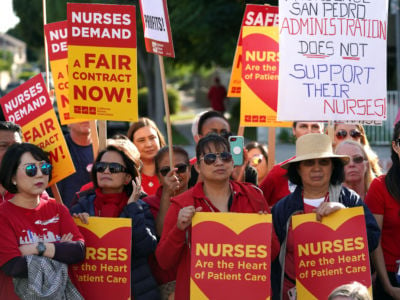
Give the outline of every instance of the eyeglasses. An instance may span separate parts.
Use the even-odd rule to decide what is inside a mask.
[[[39,168],[40,168],[42,174],[45,175],[50,175],[52,170],[52,165],[49,163],[45,162],[43,163],[39,163],[39,167],[38,166],[37,164],[33,163],[31,163],[25,164],[25,172],[27,176],[32,177],[36,176]]]
[[[109,169],[110,173],[117,173],[126,172],[127,170],[125,167],[118,163],[114,162],[109,163],[107,162],[97,162],[94,166],[96,172],[103,173],[105,172],[107,168]]]
[[[350,157],[350,159],[354,162],[352,163],[359,164],[365,161],[364,157],[360,156],[353,156],[355,157]]]
[[[258,165],[262,162],[263,158],[263,157],[260,153],[259,155],[255,155],[250,159],[252,160],[250,160],[253,166],[257,166]]]
[[[355,129],[353,129],[348,132],[346,130],[342,129],[336,133],[336,137],[341,140],[346,138],[347,134],[349,134],[353,139],[357,139],[361,137],[361,132]]]
[[[177,169],[176,172],[178,173],[182,173],[186,172],[187,168],[187,164],[185,164],[181,163],[183,164],[178,164],[173,167]],[[165,177],[170,171],[171,170],[169,166],[161,167],[159,171],[162,176]]]
[[[231,162],[232,160],[232,154],[229,152],[222,152],[220,153],[208,153],[203,156],[200,160],[204,160],[204,162],[208,165],[214,164],[219,156],[222,162]]]

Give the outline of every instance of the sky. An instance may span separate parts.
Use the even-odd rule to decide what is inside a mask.
[[[0,16],[0,31],[1,33],[5,33],[8,29],[12,28],[19,22],[19,18],[15,16],[15,15],[12,9],[12,0],[1,0],[2,4],[1,3]]]

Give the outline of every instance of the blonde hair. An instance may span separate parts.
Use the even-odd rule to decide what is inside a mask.
[[[328,300],[335,300],[336,297],[347,297],[353,300],[372,300],[367,288],[365,286],[358,282],[355,281],[349,284],[345,284],[338,287],[334,290],[331,293],[328,298]]]
[[[355,141],[351,140],[346,140],[337,145],[337,146],[335,150],[336,153],[342,146],[347,145],[351,145],[357,147],[362,152],[364,159],[368,160],[367,169],[364,176],[364,186],[365,192],[367,192],[370,185],[374,178],[380,175],[380,168],[378,164],[379,174],[377,176],[373,170],[372,166],[375,162],[375,158],[377,158],[376,154],[373,151],[369,146],[363,145]]]

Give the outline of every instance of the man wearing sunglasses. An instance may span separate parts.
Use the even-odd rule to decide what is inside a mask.
[[[260,189],[263,191],[265,199],[270,207],[271,207],[277,202],[284,197],[288,195],[296,189],[296,185],[290,182],[287,178],[287,170],[281,168],[281,165],[286,163],[296,157],[292,157],[276,165],[271,169],[263,181],[260,185]],[[324,133],[324,123],[320,122],[312,122],[296,121],[293,122],[292,131],[293,135],[296,139],[306,134],[313,133]]]

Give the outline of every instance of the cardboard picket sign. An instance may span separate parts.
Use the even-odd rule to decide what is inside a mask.
[[[68,78],[68,51],[67,42],[68,30],[68,21],[62,21],[44,25],[44,30],[46,37],[47,46],[48,50],[50,63],[55,89],[55,93],[61,126],[62,125],[84,121],[83,119],[77,119],[70,116]]]
[[[127,218],[119,218],[89,217],[89,224],[84,224],[77,218],[74,219],[80,231],[84,237],[86,246],[86,255],[85,260],[81,263],[70,266],[71,280],[86,300],[109,299],[130,299],[131,293],[131,282],[130,278],[131,274],[131,240],[132,238],[131,219]]]
[[[292,217],[292,224],[294,240],[294,248],[296,272],[296,281],[297,299],[327,299],[330,293],[338,286],[356,281],[360,282],[368,288],[371,294],[371,277],[367,234],[363,207],[355,207],[343,209],[323,218],[321,222],[316,221],[316,216],[314,213],[308,214],[296,215]]]
[[[139,2],[142,19],[146,49],[147,52],[169,57],[175,57],[170,24],[169,20],[168,9],[166,0],[140,0]]]
[[[138,120],[137,73],[136,25],[135,6],[128,5],[85,4],[67,3],[68,27],[68,63],[70,112],[73,117],[84,119],[91,119],[121,121],[134,121]]]
[[[241,89],[240,122],[241,126],[250,126],[289,127],[293,126],[291,122],[278,122],[276,119],[277,111],[279,68],[279,38],[278,27],[274,26],[244,26],[242,29],[242,70]]]
[[[51,185],[74,173],[75,169],[64,137],[49,97],[42,75],[38,74],[0,99],[1,104],[6,120],[13,122],[21,126],[24,141],[37,145],[45,151],[49,152],[50,160],[53,166],[52,179],[48,184]]]
[[[290,0],[279,0],[280,38],[280,70],[278,110],[278,120],[315,120],[343,120],[382,121],[387,119],[387,88],[386,84],[388,7],[388,0],[377,2],[373,1],[330,3],[315,1],[306,3]]]
[[[191,261],[191,270],[190,291],[191,299],[247,299],[251,290],[251,299],[270,299],[270,279],[272,216],[268,215],[236,213],[200,213],[195,214],[192,220]]]
[[[241,97],[241,87],[242,65],[242,42],[243,26],[279,26],[278,13],[278,6],[262,5],[246,4],[246,7],[242,22],[241,28],[234,57],[231,74],[228,90],[227,97]]]

